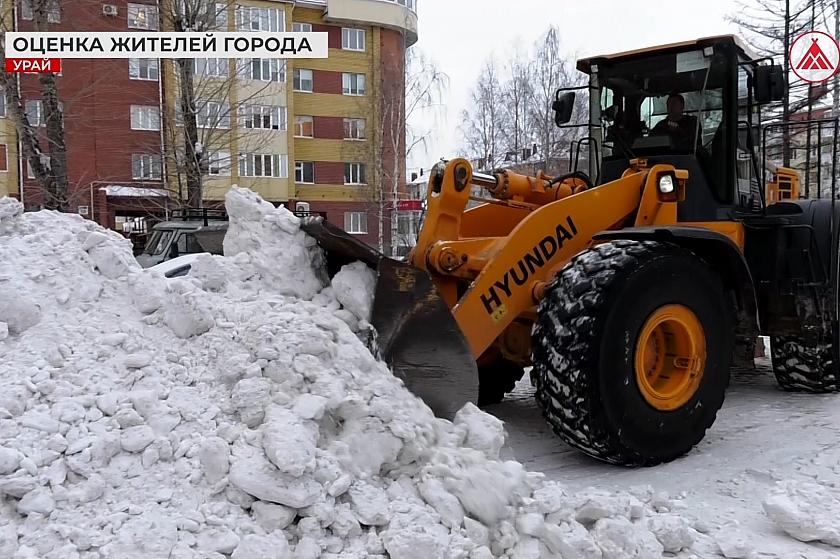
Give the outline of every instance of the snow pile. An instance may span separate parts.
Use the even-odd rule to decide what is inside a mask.
[[[225,198],[231,222],[225,241],[226,255],[199,258],[188,277],[167,280],[139,268],[125,239],[73,214],[22,213],[16,201],[0,198],[0,533],[0,558],[77,559],[174,559],[487,558],[644,559],[706,547],[710,539],[664,495],[589,492],[570,494],[519,464],[498,458],[505,439],[502,421],[467,405],[452,423],[437,419],[362,344],[374,281],[369,269],[351,264],[326,288],[317,266],[320,254],[290,211],[275,208],[248,190],[233,187]]]

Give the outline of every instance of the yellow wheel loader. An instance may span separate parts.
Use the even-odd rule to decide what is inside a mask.
[[[501,401],[530,366],[536,402],[554,431],[566,442],[592,456],[611,463],[648,466],[679,458],[702,440],[723,403],[733,366],[752,361],[754,340],[760,335],[771,336],[773,368],[782,388],[822,393],[838,391],[838,213],[833,196],[821,199],[795,199],[796,177],[789,169],[777,169],[767,185],[760,106],[780,100],[786,86],[781,67],[751,54],[734,36],[722,36],[578,61],[578,69],[589,75],[588,168],[556,176],[526,176],[502,169],[482,175],[464,158],[439,162],[430,173],[425,220],[407,263],[387,258],[320,218],[305,220],[302,227],[321,243],[333,274],[343,265],[360,259],[376,271],[378,277],[372,316],[380,354],[398,376],[441,417],[449,418],[468,401],[483,405]],[[575,91],[558,91],[553,107],[557,126],[569,126]],[[481,205],[467,209],[473,185],[490,195]],[[765,189],[783,199],[767,205]]]

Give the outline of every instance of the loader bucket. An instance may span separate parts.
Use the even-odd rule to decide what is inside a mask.
[[[318,241],[326,257],[330,278],[343,266],[358,260],[363,262],[376,272],[377,281],[371,315],[371,324],[376,332],[376,340],[381,358],[415,395],[421,398],[438,417],[451,420],[459,409],[468,402],[477,403],[478,393],[478,370],[471,348],[445,301],[426,271],[387,257],[320,217],[301,218],[301,229]]]

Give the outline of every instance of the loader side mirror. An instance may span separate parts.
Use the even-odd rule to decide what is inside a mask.
[[[754,95],[755,99],[758,104],[764,104],[775,101],[780,101],[783,99],[786,85],[784,72],[781,66],[775,64],[767,66],[760,66],[756,68],[754,80]]]
[[[566,92],[561,95],[559,89],[552,105],[552,108],[555,113],[555,123],[558,127],[570,122],[574,105],[576,94],[572,91]]]

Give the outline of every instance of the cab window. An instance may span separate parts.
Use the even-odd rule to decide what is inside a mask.
[[[183,234],[178,238],[178,250],[179,254],[189,254],[201,252],[205,252],[197,240],[195,234],[191,233]]]

